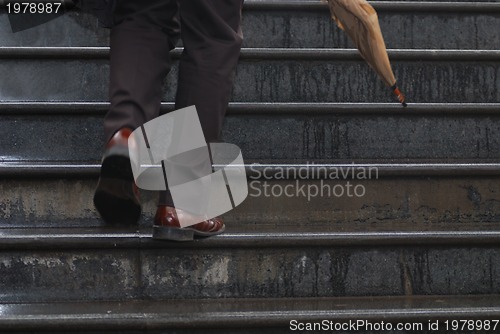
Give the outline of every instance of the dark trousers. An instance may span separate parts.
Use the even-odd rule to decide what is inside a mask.
[[[179,67],[178,89],[176,95],[175,108],[180,109],[192,105],[196,106],[207,143],[216,141],[220,134],[232,87],[234,72],[239,56],[242,40],[241,25],[241,11],[244,0],[117,0],[114,12],[114,25],[111,31],[110,78],[110,109],[105,117],[104,124],[106,143],[116,131],[124,127],[135,129],[160,114],[163,81],[171,66],[170,52],[181,37],[184,48]],[[160,204],[173,205],[169,191],[160,193]]]

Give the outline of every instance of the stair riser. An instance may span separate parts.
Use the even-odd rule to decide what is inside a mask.
[[[330,115],[306,114],[266,116],[262,114],[248,115],[229,114],[223,129],[222,137],[225,142],[236,144],[241,148],[244,159],[260,161],[271,159],[281,159],[311,161],[322,159],[331,159],[349,161],[363,159],[500,159],[500,116],[496,115],[416,115],[401,108],[401,113],[373,115],[356,114]],[[71,115],[66,115],[1,115],[0,130],[3,139],[0,143],[3,160],[34,160],[96,162],[100,161],[104,144],[103,131],[103,115]]]
[[[362,232],[366,230],[367,224],[381,224],[391,230],[425,230],[435,225],[454,229],[462,224],[472,227],[485,222],[496,223],[500,222],[500,183],[493,177],[481,177],[469,178],[460,176],[438,177],[381,177],[377,181],[373,172],[373,180],[326,180],[322,181],[292,180],[249,180],[249,195],[243,204],[224,216],[228,225],[271,224],[329,226],[333,224]],[[5,180],[0,185],[0,227],[87,226],[100,226],[104,224],[99,218],[92,204],[93,193],[96,185],[96,179],[78,180],[54,180],[41,178],[37,179]],[[157,202],[156,193],[143,191],[143,218],[140,225],[150,226]]]
[[[325,159],[486,159],[496,159],[500,157],[500,138],[496,135],[500,130],[500,118],[494,115],[486,116],[428,115],[416,116],[401,109],[401,113],[389,115],[357,115],[353,113],[349,115],[291,115],[265,116],[261,115],[228,117],[222,136],[226,142],[234,143],[241,146],[245,159],[300,159],[304,160]]]
[[[282,102],[394,102],[390,91],[366,64],[360,61],[282,61],[269,61],[243,62],[238,66],[233,96],[233,101]],[[406,94],[409,102],[471,102],[498,102],[500,98],[500,67],[499,63],[489,62],[410,61],[393,61],[393,67],[395,75],[402,89]]]
[[[379,14],[381,28],[388,48],[415,49],[498,49],[500,42],[500,37],[497,32],[500,28],[500,13],[454,13],[453,11],[445,13],[419,12],[387,12],[380,9]],[[245,16],[243,29],[246,47],[286,47],[299,48],[306,47],[350,48],[354,46],[330,19],[328,11],[312,11],[286,10],[284,11],[247,11]]]
[[[500,44],[500,38],[496,32],[500,30],[499,21],[500,15],[497,11],[492,13],[448,12],[434,12],[389,11],[380,8],[379,13],[380,23],[388,48],[475,49],[497,49]],[[345,35],[334,24],[330,18],[329,11],[325,8],[321,10],[261,10],[245,9],[243,17],[244,47],[326,47],[339,48],[352,47]],[[2,46],[109,46],[109,31],[98,27],[96,20],[90,16],[72,12],[58,19],[34,28],[13,34],[6,15],[0,15],[0,41]]]
[[[232,100],[236,102],[390,102],[394,101],[390,91],[362,60],[310,60],[242,60],[238,66]],[[108,66],[106,60],[71,61],[63,60],[29,60],[21,61],[4,59],[0,63],[0,76],[11,79],[0,82],[0,100],[13,101],[19,100],[40,101],[106,101],[108,88]],[[410,102],[467,102],[492,103],[500,101],[500,63],[487,61],[402,61],[393,61],[395,73]],[[172,101],[175,94],[177,72],[174,68],[165,87],[165,101]]]
[[[63,252],[37,251],[0,252],[0,259],[2,302],[72,301],[81,300],[121,300],[135,298],[196,298],[237,297],[299,297],[397,295],[414,294],[418,295],[491,294],[500,292],[500,267],[497,260],[500,255],[500,248],[444,248],[437,247],[345,248],[261,248],[257,247],[248,249],[212,249],[202,253],[198,250],[189,249],[80,251]]]

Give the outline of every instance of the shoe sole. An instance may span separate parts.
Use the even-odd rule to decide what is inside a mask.
[[[223,225],[221,229],[217,231],[213,232],[204,232],[193,229],[188,227],[186,228],[179,228],[163,226],[154,226],[153,231],[152,238],[157,240],[178,241],[192,241],[196,238],[204,238],[209,237],[223,233],[225,230],[225,225]]]
[[[134,182],[127,149],[119,147],[109,151],[102,161],[101,174],[93,199],[94,204],[97,210],[105,222],[112,225],[132,225],[137,223],[141,214],[141,206],[133,190]]]

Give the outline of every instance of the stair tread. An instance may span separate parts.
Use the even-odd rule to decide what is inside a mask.
[[[84,325],[88,328],[106,327],[131,329],[168,327],[179,328],[193,328],[201,326],[216,326],[229,327],[237,325],[242,326],[288,326],[292,319],[299,321],[320,321],[326,318],[333,321],[362,319],[374,321],[382,318],[385,322],[407,320],[420,320],[426,323],[430,319],[484,318],[497,319],[500,314],[500,295],[472,295],[470,296],[425,296],[391,297],[346,297],[324,298],[277,298],[166,300],[156,301],[136,300],[120,302],[91,302],[31,304],[0,304],[1,311],[0,326],[11,329],[18,328],[70,328]]]

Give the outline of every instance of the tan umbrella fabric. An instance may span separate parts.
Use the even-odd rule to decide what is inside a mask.
[[[402,104],[406,107],[405,98],[396,85],[396,80],[393,73],[380,27],[377,14],[373,7],[365,0],[321,0],[328,3],[332,17],[340,28],[346,32],[356,45],[361,55],[380,77],[392,90]]]

